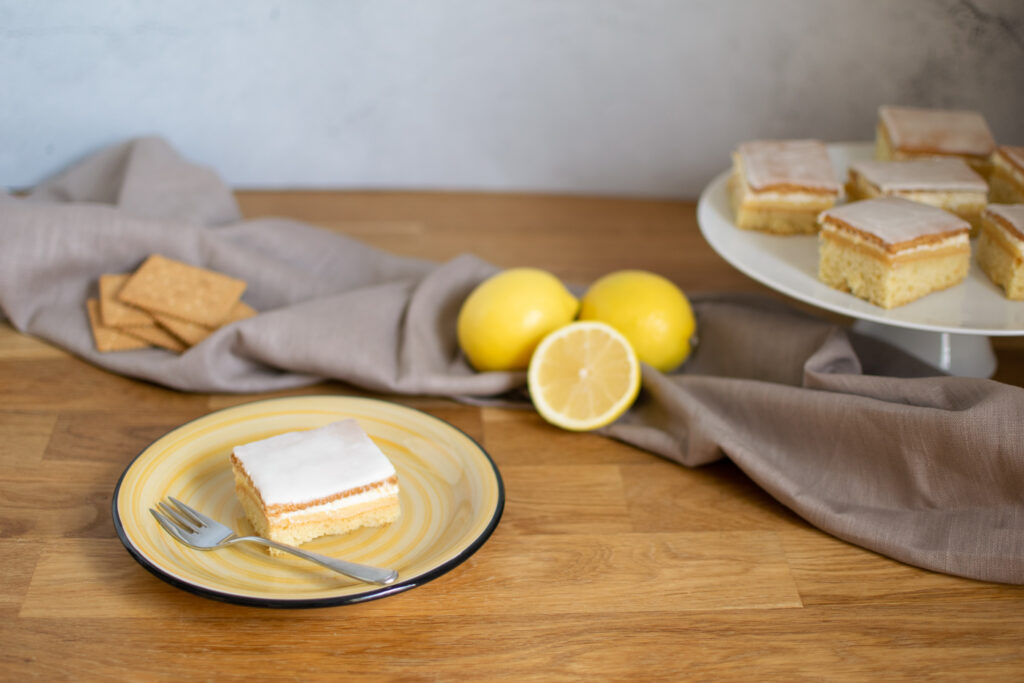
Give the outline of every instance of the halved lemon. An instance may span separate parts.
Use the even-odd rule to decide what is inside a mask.
[[[594,321],[571,323],[550,333],[540,342],[532,356],[528,371],[528,387],[533,404],[540,415],[554,425],[573,431],[587,431],[610,424],[628,410],[637,397],[640,386],[640,366],[633,348],[625,337],[609,325]]]

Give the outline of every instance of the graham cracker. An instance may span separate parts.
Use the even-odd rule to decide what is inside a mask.
[[[180,319],[172,316],[160,313],[155,313],[154,317],[159,324],[171,333],[189,345],[194,345],[199,343],[213,332],[214,328]]]
[[[99,277],[99,309],[102,321],[105,326],[123,327],[140,326],[151,326],[155,324],[153,317],[145,311],[129,305],[118,300],[117,295],[120,290],[131,274],[104,274]]]
[[[258,312],[240,299],[231,310],[226,318],[216,328],[202,325],[161,313],[152,314],[159,324],[189,345],[194,345],[199,343],[221,326],[255,316]]]
[[[257,315],[257,311],[243,301],[239,300],[231,310],[226,318],[221,324],[224,325],[246,319]]]
[[[145,341],[155,346],[179,353],[187,349],[188,345],[168,331],[155,324],[147,327],[138,326],[121,329],[126,334]]]
[[[243,281],[208,269],[193,266],[153,253],[123,285],[118,295],[120,301],[154,312],[162,313],[191,322],[214,328],[224,320],[240,298],[247,284]]]
[[[119,329],[113,327],[105,326],[102,322],[99,309],[100,305],[97,299],[89,298],[86,303],[89,320],[95,345],[98,351],[103,352],[130,350],[150,347],[149,343],[143,340],[125,333]]]

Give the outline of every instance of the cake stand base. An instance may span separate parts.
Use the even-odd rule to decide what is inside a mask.
[[[951,375],[986,378],[990,378],[995,372],[997,363],[990,339],[985,335],[960,334],[913,329],[878,323],[866,320],[857,320],[852,327],[855,331],[885,341],[906,351],[912,355]]]

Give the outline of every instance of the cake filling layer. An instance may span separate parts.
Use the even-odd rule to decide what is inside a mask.
[[[1004,247],[1019,257],[1024,257],[1024,205],[990,205],[983,216],[988,219],[989,226],[994,232],[993,237],[1002,243]]]
[[[899,196],[916,202],[923,203],[956,212],[963,210],[973,213],[979,213],[986,206],[987,196],[985,190],[965,191],[946,191],[937,189],[929,190],[919,189],[915,190],[887,188],[882,188],[870,182],[858,173],[851,171],[847,192],[851,200],[870,199],[882,196]]]
[[[1002,147],[993,158],[993,167],[1004,172],[1020,185],[1024,185],[1024,147]]]
[[[919,203],[900,197],[883,197],[853,203],[823,212],[818,220],[824,226],[832,225],[862,235],[866,240],[875,242],[891,253],[916,246],[943,241],[949,238],[957,237],[967,242],[970,224],[958,216],[929,205]]]
[[[891,262],[910,260],[916,258],[929,258],[941,255],[969,251],[970,247],[968,234],[960,234],[935,241],[906,245],[899,249],[890,249],[860,232],[832,222],[823,224],[820,234],[823,239],[833,239],[845,245],[870,254],[884,261]]]
[[[387,500],[395,498],[400,491],[396,480],[359,493],[323,503],[297,508],[290,508],[268,509],[268,516],[272,524],[279,524],[286,520],[302,521],[311,518],[317,518],[325,516],[332,516],[342,513],[346,515],[352,515],[375,507]]]
[[[961,159],[947,158],[927,158],[901,161],[885,161],[863,162],[852,165],[850,169],[851,176],[858,176],[884,193],[912,191],[929,191],[975,193],[985,194],[989,188],[983,178]]]

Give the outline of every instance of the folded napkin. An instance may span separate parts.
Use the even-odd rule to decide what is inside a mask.
[[[108,370],[185,391],[252,392],[286,389],[333,378],[376,392],[523,401],[524,372],[473,372],[458,350],[454,321],[464,297],[497,268],[468,254],[441,264],[395,256],[321,229],[285,219],[242,220],[231,192],[213,172],[186,162],[160,138],[144,138],[100,152],[22,198],[0,195],[0,308],[18,330],[42,338]],[[636,406],[602,433],[691,467],[728,457],[770,494],[811,523],[837,537],[910,564],[942,572],[997,582],[1024,583],[1024,390],[989,380],[947,377],[900,351],[764,297],[694,294],[701,343],[685,366],[671,375],[643,368],[643,390]],[[154,349],[103,354],[95,351],[84,306],[101,274],[131,272],[152,252],[246,280],[245,299],[260,315],[225,326],[182,355]]]

